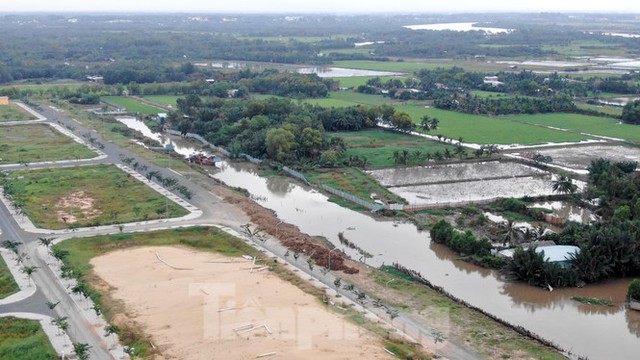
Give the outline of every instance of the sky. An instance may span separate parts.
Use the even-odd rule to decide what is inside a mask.
[[[101,11],[118,12],[187,12],[230,13],[239,12],[262,13],[386,13],[411,12],[421,13],[448,12],[603,12],[640,13],[640,1],[636,0],[599,1],[589,0],[535,0],[531,1],[507,0],[397,0],[393,1],[377,0],[208,0],[115,0],[102,1],[82,0],[29,0],[9,1],[3,0],[0,12],[45,11],[67,12],[80,11],[97,12]]]

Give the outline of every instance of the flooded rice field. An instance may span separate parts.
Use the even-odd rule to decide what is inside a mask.
[[[379,71],[359,69],[354,69],[334,67],[310,67],[304,68],[297,69],[297,72],[303,74],[311,74],[315,73],[322,78],[345,77],[368,76],[391,76],[402,75],[402,73],[385,71]]]
[[[390,191],[406,200],[413,205],[427,205],[490,200],[502,197],[510,197],[539,196],[552,194],[552,184],[554,179],[552,174],[536,168],[512,162],[489,161],[476,163],[460,163],[403,168],[391,168],[367,171],[372,176],[383,185],[389,187]]]
[[[605,158],[614,161],[640,161],[640,148],[616,145],[617,146],[599,145],[589,145],[587,146],[580,146],[561,148],[552,148],[536,150],[543,155],[551,156],[553,160],[551,164],[578,170],[585,170],[589,167],[591,160],[598,158]]]
[[[388,189],[393,193],[407,200],[409,204],[416,205],[446,204],[451,203],[470,202],[478,202],[500,198],[513,197],[517,198],[527,196],[531,197],[549,195],[553,194],[552,187],[553,183],[551,175],[541,177],[520,177],[508,179],[502,179],[471,181],[448,183],[440,183],[424,185],[393,187]]]
[[[596,220],[596,216],[591,211],[587,209],[563,202],[557,201],[552,202],[545,202],[535,203],[530,206],[532,208],[540,208],[552,210],[551,215],[560,219],[564,222],[570,221],[574,222],[587,224]]]
[[[378,182],[385,186],[399,186],[415,184],[423,184],[452,181],[493,179],[495,178],[545,174],[545,171],[532,167],[512,162],[484,161],[486,162],[467,163],[437,164],[425,166],[399,168],[390,168],[365,171],[370,175],[374,177]]]
[[[514,325],[519,325],[557,344],[564,349],[593,360],[626,359],[635,359],[640,351],[640,312],[629,310],[624,307],[626,290],[631,279],[622,279],[591,285],[581,289],[557,289],[552,292],[517,282],[508,281],[498,272],[482,268],[457,260],[458,256],[442,246],[431,242],[428,233],[418,231],[413,224],[378,220],[367,215],[352,211],[330,202],[326,196],[308,187],[294,183],[290,178],[276,177],[260,177],[253,165],[241,163],[224,164],[215,176],[229,185],[246,188],[261,205],[274,211],[284,221],[298,226],[301,231],[311,235],[321,235],[353,258],[358,259],[356,251],[342,246],[337,233],[342,232],[357,246],[374,255],[367,263],[375,267],[397,262],[420,273],[435,285],[441,286],[453,295]],[[574,296],[609,298],[615,305],[611,307],[580,304],[570,299]],[[176,142],[176,151],[182,153],[180,142]]]

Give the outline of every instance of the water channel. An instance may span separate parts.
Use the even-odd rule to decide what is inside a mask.
[[[591,285],[581,289],[556,289],[552,292],[517,282],[506,281],[499,273],[456,260],[457,256],[444,247],[430,242],[428,233],[418,231],[413,224],[377,220],[369,216],[352,211],[327,201],[327,197],[311,188],[299,184],[288,178],[280,177],[260,177],[252,165],[241,163],[223,163],[219,171],[213,176],[229,185],[247,189],[262,206],[274,210],[280,219],[295,225],[307,234],[324,236],[338,248],[343,248],[338,239],[339,232],[363,249],[375,256],[366,262],[374,267],[395,262],[418,271],[431,282],[444,288],[450,293],[515,325],[520,325],[567,350],[590,359],[637,359],[640,352],[640,313],[624,308],[626,289],[631,279],[622,279]],[[571,300],[572,296],[599,297],[609,299],[615,304],[611,307],[581,304]],[[139,122],[133,126],[128,120],[126,124],[138,130],[145,125]],[[359,256],[352,250],[344,248],[345,252],[355,259]],[[191,151],[186,149],[176,149],[180,153]],[[174,142],[174,146],[180,148],[180,142]]]

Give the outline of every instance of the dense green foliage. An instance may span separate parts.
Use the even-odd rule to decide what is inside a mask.
[[[625,122],[635,124],[640,124],[640,100],[636,100],[628,103],[623,107],[622,118]]]
[[[464,256],[468,260],[477,264],[490,267],[499,268],[505,265],[504,260],[496,257],[491,254],[492,244],[487,238],[477,239],[475,235],[469,230],[462,232],[456,230],[445,220],[441,220],[433,226],[430,231],[430,236],[433,242],[445,245]]]

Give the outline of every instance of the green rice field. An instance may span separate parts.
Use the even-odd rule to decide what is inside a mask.
[[[185,96],[171,95],[147,95],[149,96],[144,96],[145,99],[152,102],[162,105],[169,105],[173,107],[173,108],[177,108],[177,99]]]
[[[102,97],[101,99],[111,105],[126,109],[129,113],[138,113],[148,115],[155,114],[166,111],[160,108],[149,105],[128,97],[118,96]]]
[[[340,132],[330,133],[330,136],[338,136],[343,138],[349,147],[346,153],[347,156],[353,156],[366,157],[368,160],[368,167],[385,167],[394,166],[393,153],[396,151],[408,150],[412,153],[419,151],[423,154],[430,153],[432,154],[438,151],[442,153],[445,149],[454,150],[454,146],[445,144],[416,136],[409,135],[396,132],[378,129],[350,132]]]
[[[368,80],[376,78],[376,76],[356,76],[354,77],[347,77],[333,78],[333,80],[340,82],[340,87],[349,88],[356,88],[361,85],[365,85]],[[383,83],[393,79],[398,79],[404,81],[407,77],[393,76],[381,76],[380,79]]]

